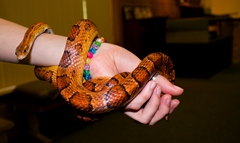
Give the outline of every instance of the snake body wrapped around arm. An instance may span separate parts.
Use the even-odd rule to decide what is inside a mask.
[[[35,74],[39,79],[47,81],[59,90],[62,96],[73,108],[74,112],[77,116],[77,117],[86,121],[91,121],[96,120],[105,113],[122,107],[128,103],[139,93],[149,80],[157,73],[167,78],[170,82],[174,83],[175,77],[175,71],[173,68],[173,64],[170,58],[166,55],[162,53],[153,53],[143,59],[142,61],[134,71],[130,73],[120,73],[112,77],[98,77],[90,80],[85,83],[82,82],[84,68],[89,50],[94,40],[100,37],[98,30],[94,23],[88,20],[80,20],[73,25],[69,34],[63,55],[59,65],[48,67],[43,67],[35,66]],[[38,23],[31,26],[26,33],[23,41],[16,50],[16,54],[19,60],[25,58],[29,52],[34,41],[40,34],[45,32],[52,33],[48,25],[44,23]],[[23,45],[31,45],[25,50]],[[39,27],[36,25],[42,25]]]

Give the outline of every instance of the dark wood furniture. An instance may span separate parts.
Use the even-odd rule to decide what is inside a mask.
[[[171,19],[167,19],[166,30],[166,46],[160,50],[164,52],[171,57],[174,63],[176,70],[176,75],[180,76],[189,77],[209,77],[216,73],[227,66],[231,64],[232,46],[232,30],[233,26],[232,23],[232,19],[228,17],[202,17],[198,18],[193,18]]]
[[[156,18],[137,20],[124,20],[124,47],[132,52],[142,59],[149,54],[155,52],[162,52],[170,56],[174,63],[176,71],[176,76],[187,77],[209,77],[216,73],[227,66],[231,64],[232,50],[232,30],[233,26],[232,23],[232,19],[228,17],[200,17],[198,18],[182,18],[176,19]]]
[[[165,44],[165,29],[166,19],[168,18],[162,17],[158,18],[153,18],[137,20],[135,19],[128,20],[124,20],[123,24],[124,26],[124,47],[135,54],[136,55],[141,59],[142,59],[149,54],[160,50]]]

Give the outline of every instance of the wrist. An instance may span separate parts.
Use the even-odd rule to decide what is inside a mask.
[[[62,36],[58,35],[50,34],[45,34],[45,33],[43,34],[37,38],[32,49],[31,53],[31,57],[34,57],[32,58],[31,59],[30,64],[44,66],[49,66],[58,65],[61,59],[64,52],[65,47],[66,43],[67,37]]]

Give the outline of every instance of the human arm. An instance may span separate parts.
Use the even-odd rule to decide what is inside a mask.
[[[41,65],[50,66],[57,65],[59,62],[62,56],[65,46],[67,37],[57,35],[43,34],[37,38],[34,44],[34,48],[32,48],[31,53],[25,60],[21,61],[18,60],[15,54],[16,47],[18,46],[23,39],[24,34],[27,30],[27,28],[23,26],[17,24],[0,18],[0,61],[2,61],[14,63],[29,64],[34,65]]]
[[[127,115],[136,120],[142,123],[151,125],[163,118],[166,114],[171,113],[174,109],[179,103],[178,99],[171,100],[171,95],[180,95],[183,91],[183,90],[174,86],[164,78],[162,76],[158,76],[156,80],[149,82],[140,94],[124,108],[123,112]],[[140,63],[140,59],[130,52],[123,48],[115,45],[111,44],[104,43],[97,52],[94,56],[90,65],[90,70],[92,77],[107,76],[113,76],[116,74],[127,71],[130,72]],[[26,60],[20,63],[35,65],[50,66],[54,65],[58,65],[63,53],[65,46],[67,38],[63,36],[46,34],[43,34],[37,38],[31,52]],[[16,48],[21,41],[25,32],[26,32],[27,28],[11,22],[1,19],[0,20],[0,60],[15,63],[19,63],[14,53]],[[142,105],[149,100],[149,101],[143,110],[141,107]],[[167,93],[161,97],[160,96],[161,91]]]

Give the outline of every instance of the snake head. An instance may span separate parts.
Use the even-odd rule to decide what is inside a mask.
[[[28,51],[29,47],[25,45],[23,48],[21,45],[19,45],[16,50],[15,52],[15,56],[16,55],[18,60],[23,60],[27,55],[29,51],[29,49]]]

